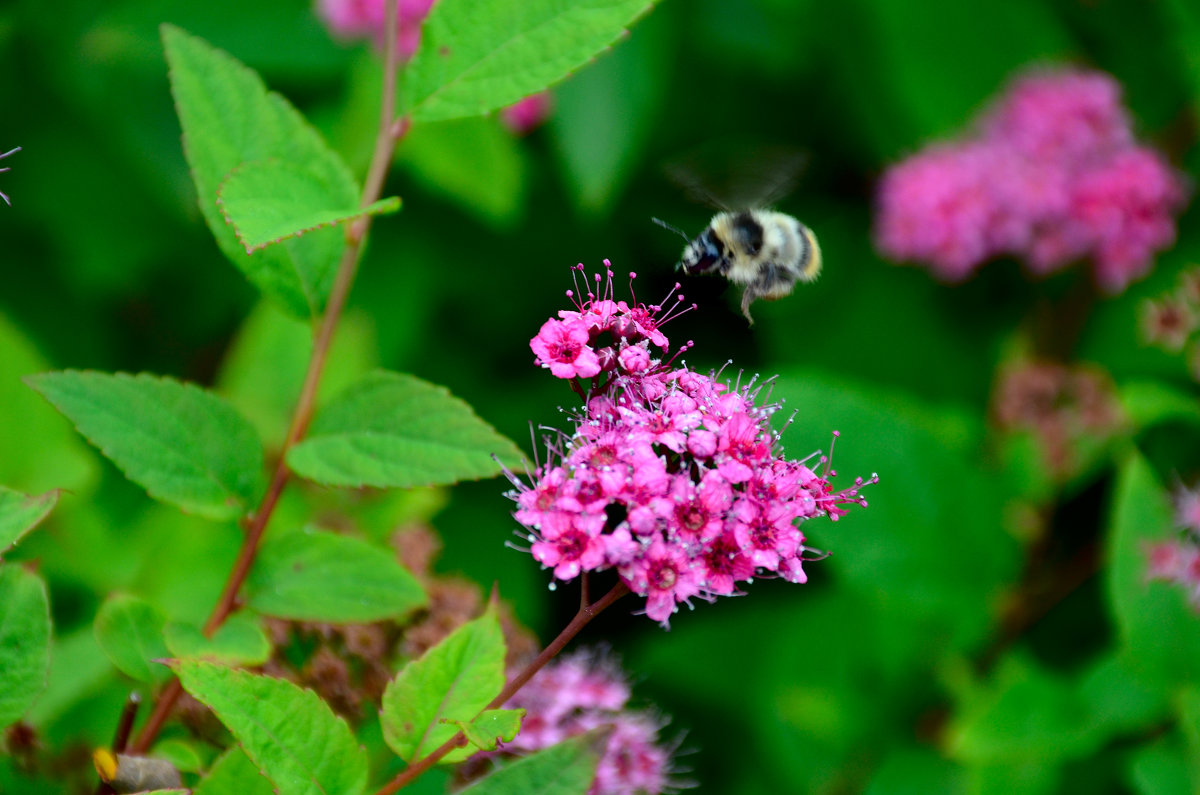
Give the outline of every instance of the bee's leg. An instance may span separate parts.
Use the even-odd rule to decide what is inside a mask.
[[[744,288],[741,303],[741,310],[751,326],[755,323],[749,311],[749,306],[762,295],[756,283],[751,283]]]

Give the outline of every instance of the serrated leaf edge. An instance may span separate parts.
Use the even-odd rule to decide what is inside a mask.
[[[248,508],[237,495],[230,495],[225,502],[226,507],[236,509],[231,513],[218,516],[181,505],[177,502],[160,494],[131,477],[128,471],[112,456],[111,449],[100,444],[78,426],[57,404],[39,390],[35,384],[41,377],[62,374],[85,375],[97,375],[135,381],[141,379],[177,384],[188,390],[212,396],[217,395],[191,382],[160,375],[148,373],[107,372],[103,371],[67,369],[23,376],[22,381],[46,400],[69,421],[78,433],[89,441],[91,445],[102,452],[106,458],[124,474],[126,479],[144,489],[149,496],[156,500],[179,509],[183,513],[217,521],[222,521],[234,518],[244,513]],[[227,487],[205,472],[205,479],[214,482],[222,492],[228,493]]]

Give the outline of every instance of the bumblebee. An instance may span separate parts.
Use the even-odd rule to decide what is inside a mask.
[[[811,282],[818,277],[822,264],[821,252],[815,236],[809,228],[792,216],[774,211],[754,209],[734,212],[722,212],[715,215],[707,228],[692,240],[679,229],[654,218],[656,223],[681,235],[688,242],[675,268],[689,275],[716,273],[743,287],[741,311],[752,325],[749,306],[757,299],[776,300],[790,294],[797,282]]]

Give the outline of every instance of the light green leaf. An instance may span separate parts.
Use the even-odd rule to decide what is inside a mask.
[[[427,596],[412,574],[398,563],[394,554],[361,540],[311,528],[297,532],[273,535],[263,546],[248,579],[246,591],[249,606],[261,613],[281,618],[342,623],[366,622],[405,616],[426,603]]]
[[[58,490],[51,491],[41,495],[31,496],[0,486],[0,554],[5,552],[46,517],[58,502]]]
[[[475,795],[523,795],[536,792],[540,795],[583,795],[587,793],[595,777],[595,770],[607,734],[594,731],[568,740],[517,760],[459,792]]]
[[[167,649],[173,657],[202,659],[232,665],[256,666],[263,663],[271,656],[271,644],[255,616],[244,612],[235,614],[227,619],[211,638],[206,638],[198,627],[188,624],[173,622],[167,624],[164,631],[164,637]]]
[[[278,791],[290,795],[356,795],[364,790],[367,779],[367,759],[344,720],[336,716],[316,694],[283,680],[198,661],[182,661],[173,666],[185,689],[212,710],[238,741],[256,767],[272,781]]]
[[[1124,655],[1131,669],[1146,679],[1161,679],[1182,683],[1200,681],[1200,621],[1188,602],[1184,590],[1173,583],[1147,581],[1148,553],[1153,544],[1177,540],[1169,497],[1144,459],[1132,454],[1121,468],[1117,482],[1110,521],[1108,588],[1122,642]]]
[[[276,791],[267,778],[262,775],[239,745],[235,745],[218,758],[207,774],[198,783],[193,790],[193,795],[276,795]]]
[[[39,577],[19,565],[0,565],[0,728],[7,726],[22,717],[46,686],[50,659],[50,620],[48,600],[45,585]]]
[[[523,709],[493,709],[483,711],[472,722],[447,719],[446,722],[452,724],[465,735],[470,745],[450,751],[441,761],[447,763],[462,761],[481,750],[492,751],[496,749],[499,742],[510,742],[515,738],[520,729],[522,719],[527,711]]]
[[[163,639],[163,631],[166,619],[162,612],[148,602],[130,595],[115,595],[106,600],[97,613],[94,623],[96,641],[118,670],[136,680],[144,682],[165,680],[170,672],[166,667],[152,661],[167,658],[169,653]]]
[[[499,694],[505,683],[504,666],[505,646],[502,632],[494,609],[489,609],[484,615],[463,625],[419,659],[408,663],[388,686],[383,695],[381,720],[387,745],[409,764],[427,755],[455,735],[459,728],[442,720],[471,721]]]
[[[1200,404],[1194,396],[1161,381],[1138,381],[1124,384],[1120,389],[1120,400],[1125,413],[1137,429],[1143,429],[1161,423],[1173,420],[1184,420],[1200,424]]]
[[[519,141],[494,118],[465,118],[451,121],[415,126],[400,150],[400,163],[415,180],[430,190],[454,202],[464,211],[497,228],[506,229],[514,225],[522,216],[526,196],[528,165]]]
[[[380,200],[362,209],[357,202],[336,205],[331,199],[338,191],[325,181],[329,175],[304,163],[294,163],[272,159],[244,162],[229,173],[219,187],[217,203],[225,220],[233,226],[235,234],[247,253],[251,254],[268,246],[325,227],[335,225],[364,216],[395,212],[401,207],[398,196]]]
[[[297,474],[325,485],[356,487],[404,487],[445,484],[494,476],[501,471],[492,454],[511,466],[518,465],[521,456],[515,445],[478,417],[467,404],[451,395],[446,389],[407,375],[378,370],[344,392],[328,406],[320,410],[305,440],[288,451],[287,463]]]
[[[230,519],[244,514],[261,489],[263,450],[251,425],[221,398],[194,385],[146,374],[135,375],[77,371],[63,371],[27,377],[26,381],[72,421],[88,440],[110,458],[131,480],[146,488],[150,496],[209,519]]]
[[[416,121],[431,121],[479,115],[504,107],[554,84],[616,42],[628,26],[651,8],[654,0],[528,0],[518,3],[507,0],[442,0],[434,6],[424,23],[420,46],[404,72],[400,106]]]
[[[325,228],[248,255],[239,243],[232,227],[227,225],[217,205],[218,188],[228,175],[243,163],[276,158],[287,163],[301,163],[327,191],[322,207],[356,207],[360,192],[348,169],[295,108],[277,93],[269,92],[259,76],[229,55],[171,25],[163,25],[162,32],[172,90],[184,135],[184,152],[196,183],[200,208],[223,253],[263,292],[300,317],[316,316],[323,310],[346,242],[341,228]]]

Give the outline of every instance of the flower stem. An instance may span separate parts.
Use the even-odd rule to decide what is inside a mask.
[[[622,581],[596,602],[582,606],[574,618],[542,652],[505,686],[501,693],[486,706],[485,710],[501,707],[543,667],[552,659],[597,615],[630,590]],[[411,765],[375,793],[375,795],[391,795],[408,785],[450,752],[467,743],[463,733],[459,732],[431,753]]]
[[[205,637],[211,637],[237,607],[237,595],[251,569],[266,528],[290,475],[286,462],[287,452],[304,437],[314,412],[316,396],[334,334],[348,298],[373,216],[366,215],[350,225],[346,233],[346,245],[314,343],[305,378],[270,484],[260,504],[250,520],[238,557],[218,601],[203,628]],[[360,206],[365,207],[378,200],[397,145],[409,127],[395,116],[397,1],[385,3],[385,60],[380,125],[373,156],[364,185]],[[154,741],[183,690],[178,680],[173,678],[159,694],[149,718],[129,750],[134,754],[144,754]]]

